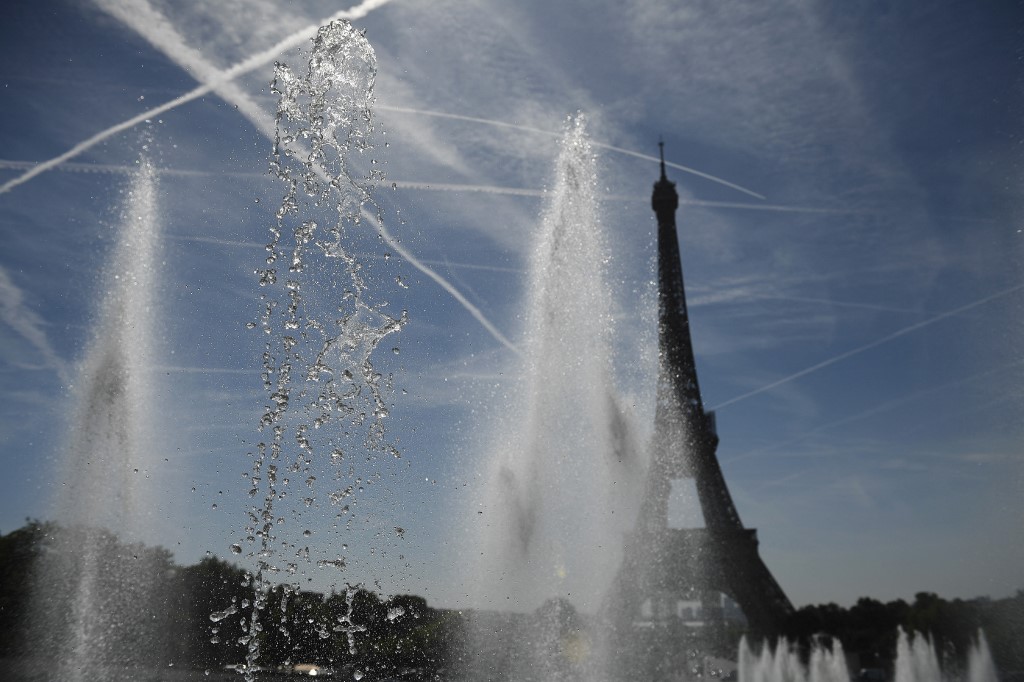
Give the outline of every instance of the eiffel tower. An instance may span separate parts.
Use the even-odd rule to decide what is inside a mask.
[[[660,369],[652,456],[637,527],[628,538],[612,605],[619,623],[629,627],[640,621],[670,623],[680,601],[700,600],[706,605],[710,596],[725,593],[741,607],[752,633],[769,636],[779,633],[792,605],[759,556],[756,531],[743,526],[725,482],[716,454],[718,442],[714,413],[704,411],[697,377],[689,327],[675,217],[679,199],[673,182],[667,180],[662,142],[661,147],[661,178],[653,185],[652,206],[658,221],[659,338]],[[705,528],[669,528],[668,508],[673,479],[694,479]],[[641,615],[641,605],[648,604],[648,612]]]

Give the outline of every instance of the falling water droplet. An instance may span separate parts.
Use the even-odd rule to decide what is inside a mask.
[[[221,611],[216,611],[209,614],[209,620],[215,623],[219,622],[232,615],[238,613],[238,608],[233,604],[227,608]]]

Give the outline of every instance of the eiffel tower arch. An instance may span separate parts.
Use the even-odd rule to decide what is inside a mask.
[[[624,558],[610,605],[620,627],[632,628],[640,621],[657,624],[670,621],[678,602],[722,592],[740,605],[752,633],[768,636],[778,634],[793,607],[759,555],[756,530],[744,528],[733,502],[716,455],[718,441],[714,413],[704,410],[698,383],[687,312],[675,215],[679,202],[674,183],[667,179],[662,151],[661,176],[654,186],[651,203],[658,220],[659,349],[660,365],[654,435],[644,498],[635,530],[626,540]],[[673,481],[692,478],[705,524],[703,528],[673,528],[669,526],[668,510]],[[644,603],[649,613],[640,614]]]

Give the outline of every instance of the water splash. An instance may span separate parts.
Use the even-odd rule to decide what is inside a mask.
[[[272,89],[278,100],[276,138],[270,168],[286,188],[267,247],[266,267],[258,269],[263,314],[249,326],[267,334],[262,376],[268,400],[258,428],[266,435],[253,454],[250,495],[258,502],[250,509],[246,540],[257,563],[257,595],[264,595],[274,583],[311,570],[335,571],[326,581],[332,587],[340,582],[346,559],[328,554],[333,542],[308,542],[312,526],[328,526],[341,532],[351,527],[357,495],[379,475],[365,464],[380,456],[398,457],[398,450],[384,438],[391,378],[374,368],[374,353],[383,338],[400,330],[407,316],[390,314],[386,302],[374,302],[364,277],[364,267],[348,245],[362,226],[361,211],[375,207],[371,192],[382,180],[381,168],[372,154],[375,129],[372,111],[376,58],[370,43],[347,22],[335,22],[319,29],[304,74],[278,63]],[[259,657],[260,612],[266,605],[265,596],[257,596],[248,626],[249,669]],[[303,533],[288,533],[292,525],[302,529]]]

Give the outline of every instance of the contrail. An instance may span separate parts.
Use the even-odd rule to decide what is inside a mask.
[[[276,59],[281,53],[298,46],[316,35],[319,25],[312,25],[287,37],[270,48],[250,57],[212,78],[207,82],[180,96],[102,131],[81,142],[62,154],[39,164],[30,170],[0,186],[0,194],[5,193],[44,172],[80,154],[99,143],[138,124],[200,97],[228,83],[239,76],[259,68]],[[385,4],[391,0],[366,0],[355,7],[337,12],[323,23],[336,20],[362,18],[371,11]],[[180,52],[168,55],[177,58],[182,56]],[[202,59],[195,53],[196,64]],[[215,68],[207,64],[212,73]]]
[[[768,391],[873,348],[925,327],[975,308],[1018,291],[1024,289],[1024,282],[1008,289],[1000,291],[978,300],[901,329],[874,341],[828,359],[751,391],[732,398],[710,408],[712,410],[717,410],[761,393]]]
[[[409,180],[393,180],[395,187],[403,189],[413,189],[427,191],[477,191],[484,194],[518,197],[544,197],[548,192],[543,189],[533,189],[526,187],[511,187],[489,184],[460,184],[449,182],[424,182]],[[681,199],[679,203],[685,206],[701,206],[749,211],[774,211],[782,213],[818,213],[844,215],[862,215],[874,213],[884,213],[881,209],[877,211],[848,208],[832,208],[821,206],[788,206],[784,204],[745,204],[738,202],[718,202],[699,199]],[[630,195],[605,195],[599,199],[606,201],[639,202],[650,202],[649,198]],[[593,141],[594,146],[602,146],[612,148]],[[631,155],[642,156],[630,151]],[[671,165],[666,161],[665,166]]]
[[[764,294],[757,297],[764,300],[774,300],[827,305],[837,307],[847,307],[904,314],[921,315],[925,314],[925,311],[866,303],[847,301],[840,301],[829,299],[822,299],[810,297],[789,296]]]
[[[547,193],[542,189],[518,188],[473,184],[462,184],[412,181],[392,181],[396,188],[429,191],[466,192],[476,192],[514,196],[543,197]]]
[[[1,194],[74,157],[100,142],[137,124],[213,91],[234,105],[266,136],[273,140],[274,132],[268,116],[248,95],[230,83],[234,78],[267,64],[283,52],[298,46],[316,35],[319,25],[312,25],[287,37],[270,48],[251,57],[222,72],[204,60],[200,54],[187,46],[181,38],[150,6],[134,3],[129,7],[113,3],[106,3],[115,15],[180,64],[186,65],[194,77],[208,82],[170,101],[96,134],[59,156],[35,166],[20,176],[0,186]],[[455,298],[496,340],[518,354],[518,349],[471,303],[449,282],[398,244],[382,224],[373,216],[373,222],[386,242],[413,265]],[[331,16],[322,23],[341,19],[358,19],[390,0],[365,0],[361,4]],[[406,109],[410,112],[458,119],[527,130],[548,135],[558,135],[547,131],[478,118]],[[668,163],[673,167],[725,185],[762,199],[762,195],[719,178],[676,164]],[[599,147],[642,158],[656,160],[652,157],[602,143],[594,143]]]
[[[522,268],[476,264],[472,263],[466,263],[455,261],[439,261],[427,259],[423,259],[421,262],[431,265],[441,266],[451,268],[475,270],[480,270],[494,272],[522,274],[525,272]]]
[[[265,249],[266,243],[242,241],[192,235],[168,234],[166,238],[177,241],[208,243],[228,247],[252,249]],[[475,270],[504,273],[522,274],[524,270],[520,268],[448,261],[440,261],[429,259],[417,259],[421,263],[432,266],[439,266],[451,268]],[[365,259],[378,259],[382,257],[378,254],[366,253],[356,253],[357,257]]]
[[[519,130],[557,138],[561,136],[561,132],[554,132],[533,127],[496,120],[443,112],[377,104],[377,108],[383,110],[464,121]],[[726,180],[680,164],[666,161],[666,166],[688,173],[725,186],[762,200],[767,197],[756,192]],[[660,158],[619,147],[609,144],[591,140],[593,146],[657,163],[661,162]]]
[[[546,197],[546,190],[492,185],[429,182],[405,180],[391,180],[396,189],[406,189],[414,191],[451,192],[468,192],[536,198]],[[870,214],[869,210],[718,201],[680,198],[679,204],[715,208],[777,212],[834,214]],[[191,177],[217,176],[222,177],[257,178],[267,177],[267,173],[236,171],[209,171],[189,169],[153,168],[160,175]],[[64,162],[54,169],[71,172],[121,174],[131,174],[136,168],[125,165]],[[5,159],[0,159],[0,169],[20,170],[25,171],[35,169],[42,162]],[[649,199],[632,195],[609,194],[599,198],[608,201],[645,202]],[[247,118],[256,125],[257,118],[262,118],[261,113]],[[213,90],[218,96],[223,86],[219,86]]]
[[[411,264],[430,278],[454,298],[500,343],[517,355],[521,355],[519,349],[500,332],[486,317],[483,313],[442,276],[415,257],[412,253],[407,250],[391,235],[382,222],[378,220],[376,216],[364,207],[361,211],[364,218],[374,224],[385,242]]]
[[[664,165],[725,186],[762,200],[767,198],[763,195],[716,176],[685,166],[672,162],[666,161]],[[612,151],[657,163],[661,162],[660,158],[604,143],[596,142],[593,145]]]
[[[39,163],[30,170],[0,186],[0,194],[5,193],[37,176],[82,153],[97,144],[117,134],[164,112],[202,96],[213,89],[212,85],[197,88],[160,106],[154,108],[102,131],[79,143],[60,155],[49,160]]]
[[[864,209],[842,208],[796,206],[781,204],[743,203],[680,198],[678,202],[682,205],[690,205],[745,210],[827,214],[851,214],[862,215],[876,213],[882,214],[882,210],[873,211]]]
[[[130,175],[138,170],[135,166],[111,164],[85,163],[67,162],[59,165],[56,170],[81,173]],[[261,173],[241,171],[225,171],[221,170],[213,171],[154,167],[153,171],[159,175],[190,177],[203,177],[214,176],[221,177],[264,178],[269,176],[266,172]],[[0,169],[19,170],[31,170],[42,162],[20,160],[0,159]]]
[[[4,268],[0,266],[0,319],[15,331],[33,347],[43,358],[49,367],[55,370],[59,378],[66,386],[70,385],[71,377],[67,364],[63,361],[51,344],[45,332],[43,319],[25,305],[23,292],[13,281]]]
[[[238,248],[257,249],[264,249],[267,243],[248,242],[236,240],[232,240],[209,237],[192,235],[168,234],[166,238],[177,241],[194,242],[207,243]]]
[[[252,375],[252,371],[249,367],[240,369],[232,368],[176,366],[166,365],[158,365],[148,368],[148,371],[155,373],[161,373],[208,374],[231,374]]]
[[[1017,360],[991,369],[902,396],[872,407],[868,409],[813,428],[793,437],[777,443],[760,447],[726,460],[730,462],[746,459],[802,441],[813,435],[833,428],[865,419],[877,414],[889,411],[893,409],[935,393],[948,391],[985,377],[1024,365],[1024,360]]]

